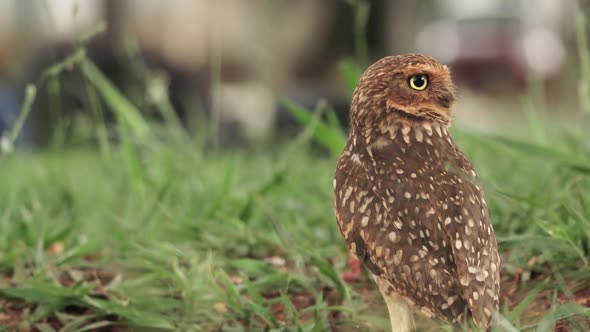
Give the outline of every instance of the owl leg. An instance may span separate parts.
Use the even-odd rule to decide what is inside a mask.
[[[392,332],[410,332],[415,331],[415,326],[412,314],[412,310],[408,303],[397,293],[392,288],[388,282],[377,277],[374,277],[378,285],[388,309],[392,328]]]
[[[392,332],[407,332],[414,331],[415,329],[411,308],[409,306],[407,302],[396,293],[392,293],[387,295],[383,292],[383,296],[389,311],[391,326],[392,324]]]

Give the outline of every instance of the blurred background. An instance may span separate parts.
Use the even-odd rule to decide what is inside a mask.
[[[165,115],[161,107],[176,113],[183,127],[194,134],[213,120],[218,126],[216,140],[220,146],[253,146],[296,131],[298,126],[282,105],[285,98],[295,101],[310,110],[325,108],[333,109],[343,125],[347,124],[350,93],[346,86],[342,68],[351,66],[361,71],[370,63],[386,55],[416,52],[428,54],[451,66],[460,93],[455,118],[460,126],[485,131],[515,131],[528,116],[527,109],[539,110],[548,116],[566,119],[580,107],[577,96],[579,68],[575,12],[585,10],[572,0],[431,0],[427,1],[263,0],[242,1],[238,0],[83,0],[0,0],[0,134],[5,135],[18,119],[28,83],[36,84],[37,96],[20,137],[20,144],[35,147],[70,144],[100,118],[108,124],[115,117],[90,88],[87,76],[75,65],[64,63],[60,68],[50,67],[75,53],[80,45],[86,45],[86,54],[98,68],[149,120],[160,121]],[[105,135],[111,135],[107,125]]]

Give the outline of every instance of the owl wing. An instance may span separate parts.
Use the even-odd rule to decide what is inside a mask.
[[[445,231],[450,239],[456,267],[457,277],[463,293],[463,298],[467,300],[473,318],[478,326],[489,326],[492,321],[492,315],[499,305],[499,284],[500,260],[497,248],[497,243],[489,215],[484,193],[480,186],[478,176],[471,163],[461,152],[457,151],[457,161],[445,167],[453,180],[457,184],[447,197],[447,209],[442,211],[442,217]]]
[[[450,144],[444,154],[451,157],[439,162],[425,163],[420,159],[387,157],[400,155],[399,145],[391,145],[369,155],[347,150],[342,156],[336,174],[336,212],[339,225],[352,253],[364,262],[372,273],[388,281],[394,290],[416,307],[431,317],[435,313],[453,322],[460,320],[467,309],[472,312],[473,317],[478,325],[487,325],[489,321],[487,310],[491,312],[497,305],[497,274],[490,273],[494,260],[495,238],[488,233],[487,241],[480,240],[491,228],[481,193],[475,184],[462,178],[453,169],[472,171],[471,164],[455,152],[454,145]],[[414,146],[413,150],[417,155],[428,155],[428,149]],[[464,225],[470,225],[473,218],[473,227],[467,230]]]
[[[342,157],[336,173],[335,189],[336,197],[336,215],[341,232],[346,240],[350,251],[365,263],[370,272],[390,283],[393,290],[422,312],[431,317],[435,314],[453,322],[460,320],[467,307],[457,280],[453,262],[453,254],[449,239],[445,232],[437,228],[436,214],[429,210],[430,201],[418,198],[411,205],[406,197],[406,192],[414,199],[419,193],[413,186],[416,182],[407,181],[391,167],[385,169],[387,174],[397,174],[387,177],[370,175],[362,165],[369,160],[357,161],[358,156],[344,153]]]

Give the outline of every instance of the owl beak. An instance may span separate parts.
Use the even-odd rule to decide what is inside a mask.
[[[440,97],[436,98],[437,103],[442,107],[447,109],[451,107],[455,101],[455,97],[454,92],[449,90],[448,92],[441,95]]]

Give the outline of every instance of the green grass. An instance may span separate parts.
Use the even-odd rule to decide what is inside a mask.
[[[4,152],[0,157],[0,302],[0,329],[43,331],[135,330],[224,331],[265,330],[269,331],[388,330],[389,324],[381,297],[369,279],[351,286],[340,277],[347,269],[348,254],[336,225],[333,209],[332,181],[336,160],[346,137],[329,111],[325,122],[291,102],[284,101],[296,118],[307,127],[299,136],[266,150],[213,150],[207,147],[208,133],[192,139],[179,130],[166,98],[155,100],[166,122],[158,125],[143,118],[137,108],[88,60],[81,48],[70,57],[47,70],[39,83],[29,86],[24,116],[29,112],[37,91],[47,82],[59,82],[61,71],[75,65],[85,74],[92,99],[89,130],[79,132],[80,142],[97,141],[99,146],[81,143],[73,147],[56,146],[38,153],[7,149],[20,133],[22,119],[3,142]],[[474,162],[481,175],[502,254],[502,307],[496,324],[499,331],[551,331],[556,321],[566,317],[574,329],[583,330],[581,317],[589,318],[590,278],[590,147],[586,130],[590,122],[586,115],[567,129],[537,118],[517,136],[529,139],[482,135],[453,127],[458,144]],[[350,92],[360,71],[349,62],[342,67]],[[98,99],[116,115],[114,129],[103,123]],[[117,143],[106,139],[108,130],[118,132]],[[323,145],[329,153],[318,153],[312,143]],[[431,323],[418,321],[424,329],[437,330]]]
[[[19,324],[49,331],[59,323],[68,326],[68,331],[80,331],[94,324],[111,324],[143,329],[208,330],[231,331],[283,328],[322,331],[335,327],[365,326],[369,330],[388,327],[374,287],[353,287],[343,282],[340,276],[346,269],[347,254],[334,220],[332,208],[332,177],[336,159],[315,154],[310,149],[305,135],[293,143],[262,152],[232,151],[207,153],[191,142],[176,144],[150,140],[133,145],[134,154],[121,147],[105,157],[92,147],[29,154],[18,153],[2,156],[0,166],[4,175],[0,180],[4,193],[0,199],[0,294],[11,302],[1,302],[6,309],[24,309]],[[590,286],[588,251],[590,232],[590,178],[586,165],[590,165],[590,145],[575,134],[557,133],[550,151],[560,148],[559,153],[546,153],[548,147],[457,131],[457,141],[473,159],[482,176],[504,259],[502,272],[508,288],[517,287],[509,305],[524,301],[544,302],[551,311],[535,313],[527,304],[503,309],[503,315],[519,330],[577,312],[590,317],[589,309],[574,306],[576,289]],[[286,264],[270,264],[268,257],[281,257]],[[517,275],[521,279],[515,286],[510,283]]]

